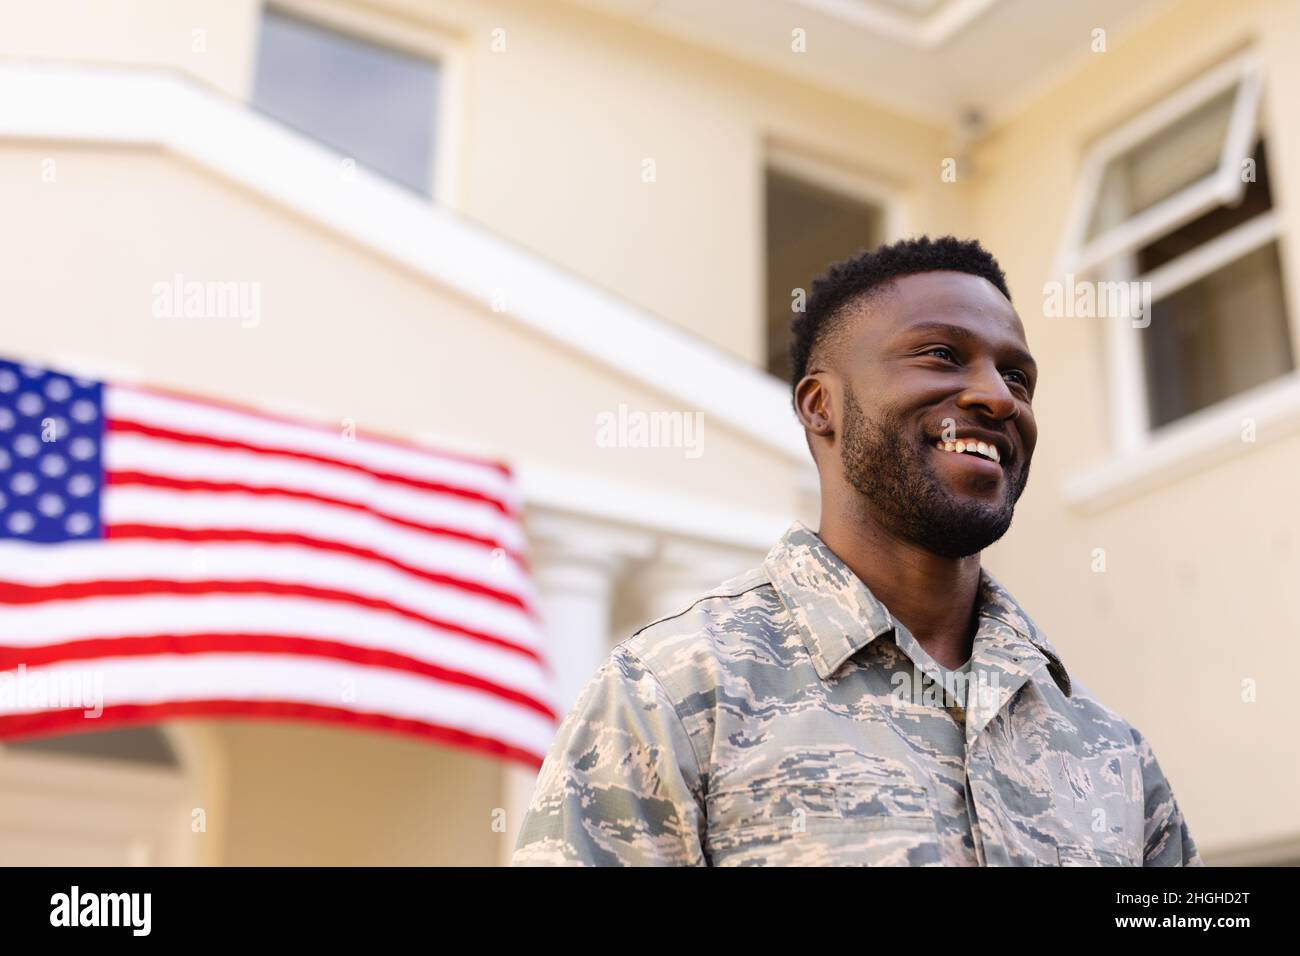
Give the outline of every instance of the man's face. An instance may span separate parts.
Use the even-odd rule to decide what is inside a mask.
[[[1015,504],[1024,490],[1037,435],[1031,404],[1037,372],[1027,348],[1022,324],[1008,300],[987,280],[966,273],[942,271],[903,276],[867,304],[862,314],[849,316],[841,358],[846,388],[839,447],[844,477],[887,531],[937,554],[953,558],[973,555],[999,539],[1010,526]],[[980,455],[978,443],[997,449]],[[956,452],[958,440],[971,450]]]

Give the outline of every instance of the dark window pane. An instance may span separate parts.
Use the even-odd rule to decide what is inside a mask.
[[[431,195],[434,132],[438,71],[433,62],[370,43],[268,10],[261,24],[253,98],[254,107],[368,167],[426,196]]]
[[[1295,367],[1283,293],[1277,245],[1272,242],[1152,305],[1152,323],[1140,333],[1143,342],[1152,428],[1160,426],[1287,373]]]
[[[849,257],[863,248],[873,248],[883,242],[883,216],[880,208],[819,187],[771,169],[766,175],[766,261],[767,371],[787,381],[791,373],[790,355],[793,290],[800,289],[810,292],[812,281],[832,263]]]

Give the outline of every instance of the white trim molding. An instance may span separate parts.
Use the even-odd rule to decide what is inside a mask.
[[[806,445],[783,383],[444,208],[430,204],[365,169],[343,167],[342,156],[236,102],[166,72],[9,63],[0,66],[0,139],[34,140],[150,146],[170,151],[453,291],[550,340],[713,419],[762,446],[802,465],[809,460]]]
[[[1211,465],[1248,452],[1261,445],[1300,431],[1300,372],[1294,372],[1190,415],[1156,431],[1147,444],[1089,468],[1066,481],[1062,490],[1066,502],[1085,511],[1097,511],[1141,494],[1175,479],[1205,472]]]
[[[909,16],[901,11],[873,2],[861,0],[794,0],[799,4],[893,40],[900,41],[920,49],[931,50],[942,46],[977,18],[996,4],[999,0],[942,0],[934,11],[921,16]]]
[[[774,511],[755,511],[720,504],[716,501],[631,486],[625,483],[521,461],[516,467],[520,489],[530,515],[528,527],[531,536],[535,528],[531,514],[537,512],[541,521],[549,520],[546,516],[574,516],[632,530],[643,530],[716,546],[765,553],[786,531],[794,516]],[[808,480],[801,471],[791,477],[795,480]]]

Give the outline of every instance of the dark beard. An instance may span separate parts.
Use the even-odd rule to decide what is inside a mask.
[[[1028,480],[1028,462],[1021,465],[1016,473],[1008,472],[1003,499],[995,504],[959,501],[942,486],[925,460],[926,436],[913,435],[900,416],[887,413],[878,421],[868,421],[850,389],[846,390],[841,446],[841,459],[846,479],[862,496],[885,530],[928,551],[947,558],[961,558],[978,553],[1002,537],[1010,527],[1015,506]]]

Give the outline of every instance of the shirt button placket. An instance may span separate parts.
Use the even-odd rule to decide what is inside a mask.
[[[1005,847],[1000,840],[1000,821],[997,817],[992,768],[982,746],[982,736],[977,736],[972,743],[968,756],[967,785],[973,836],[976,831],[974,821],[978,820],[978,838],[976,842],[982,866],[1003,866],[1008,864],[1009,858]]]
[[[965,780],[965,798],[968,814],[971,835],[978,866],[987,866],[984,851],[977,810],[973,798],[971,782],[968,770]]]

